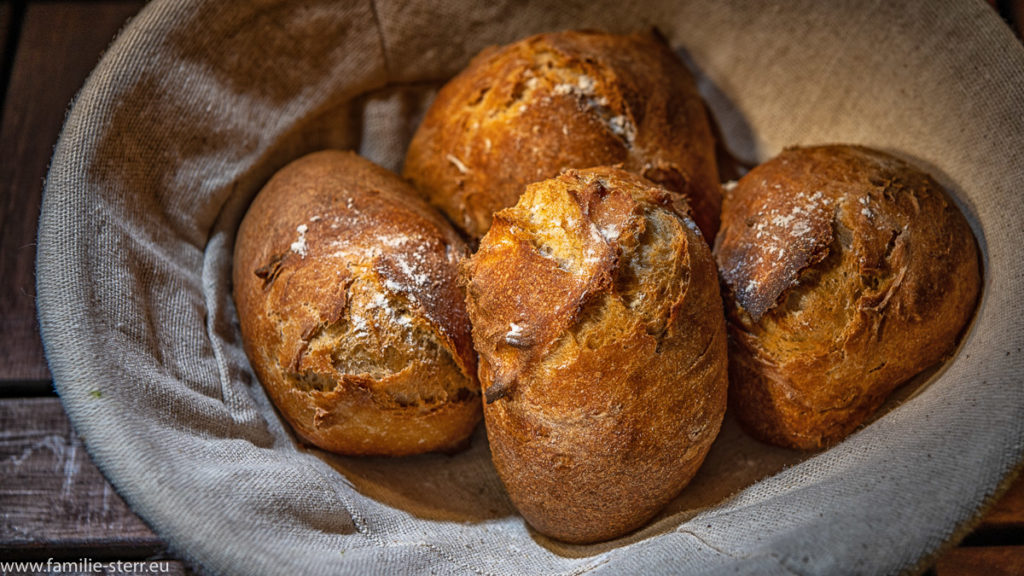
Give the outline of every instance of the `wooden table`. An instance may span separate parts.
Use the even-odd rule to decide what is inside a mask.
[[[43,178],[68,105],[116,32],[145,4],[141,0],[75,1],[1,1],[0,11],[0,92],[3,96],[0,139],[0,322],[0,561],[41,560],[160,561],[157,573],[186,574],[191,570],[166,549],[166,545],[123,502],[93,464],[69,424],[53,388],[42,350],[34,310],[34,278],[35,238]],[[1024,481],[1020,479],[958,547],[941,556],[928,572],[940,576],[959,574],[997,575],[1024,574]],[[1024,0],[1009,2],[990,0],[1020,36],[1024,36]]]

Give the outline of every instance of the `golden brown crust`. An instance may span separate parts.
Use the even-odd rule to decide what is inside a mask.
[[[470,237],[480,238],[490,226],[493,212],[513,205],[527,184],[556,176],[562,169],[618,164],[687,197],[701,228],[710,240],[717,230],[721,201],[713,139],[703,103],[687,68],[661,39],[652,34],[617,35],[570,31],[535,36],[507,46],[485,50],[466,69],[442,88],[411,143],[405,163],[404,175]]]
[[[973,312],[981,284],[977,246],[967,222],[933,179],[894,157],[862,147],[837,145],[790,149],[750,172],[725,197],[721,230],[714,247],[723,283],[730,330],[730,407],[749,431],[767,442],[812,450],[836,443],[865,421],[896,387],[951,352]]]
[[[494,223],[475,255],[463,266],[475,346],[480,354],[480,379],[489,399],[484,409],[494,464],[519,511],[540,532],[570,542],[589,542],[617,537],[645,523],[687,484],[703,460],[720,427],[726,400],[726,337],[715,268],[710,251],[680,198],[637,176],[615,168],[569,170],[558,177],[528,186],[518,204],[495,214]]]
[[[350,152],[325,151],[302,157],[279,171],[257,196],[243,220],[236,241],[233,275],[235,297],[246,352],[262,384],[279,410],[305,441],[338,453],[395,455],[454,449],[464,443],[481,417],[475,360],[462,290],[457,283],[458,262],[469,253],[458,235],[398,177]]]

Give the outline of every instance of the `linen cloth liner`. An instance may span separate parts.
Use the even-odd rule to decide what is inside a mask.
[[[1024,443],[1023,329],[1024,297],[1024,49],[983,2],[652,2],[637,4],[603,0],[560,3],[450,0],[413,4],[392,0],[302,3],[157,0],[145,8],[115,41],[76,99],[56,150],[45,191],[38,250],[38,304],[48,361],[64,406],[95,461],[128,502],[175,551],[215,574],[437,573],[441,574],[886,573],[918,568],[946,541],[962,533],[1021,460]],[[543,31],[586,26],[627,33],[655,25],[692,65],[729,146],[745,161],[765,160],[787,145],[844,142],[878,147],[919,164],[947,186],[967,213],[985,254],[985,298],[956,358],[911,398],[842,444],[780,471],[804,457],[752,442],[729,422],[693,486],[650,526],[624,539],[588,546],[563,545],[530,531],[509,503],[491,464],[482,430],[464,454],[387,460],[332,457],[298,445],[255,381],[241,348],[229,285],[233,235],[249,201],[275,170],[304,153],[326,147],[354,149],[392,169],[399,169],[406,144],[440,81],[454,74],[481,48]]]

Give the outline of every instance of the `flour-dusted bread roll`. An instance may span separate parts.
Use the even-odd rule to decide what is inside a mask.
[[[690,72],[661,38],[651,33],[627,35],[570,31],[534,36],[507,46],[485,50],[462,72],[442,88],[413,139],[405,162],[404,175],[471,238],[480,238],[490,226],[492,213],[514,204],[527,184],[556,176],[563,169],[619,164],[687,197],[697,223],[711,242],[717,229],[721,202],[713,140],[706,112]]]
[[[952,352],[974,310],[980,286],[979,258],[975,241],[966,220],[933,179],[908,164],[886,154],[861,147],[839,145],[790,149],[747,174],[726,196],[715,253],[725,287],[730,330],[730,406],[744,426],[757,437],[779,445],[805,449],[823,448],[844,438],[865,421],[897,386]]]
[[[528,186],[516,205],[494,214],[494,224],[463,269],[475,346],[480,355],[480,380],[488,398],[484,410],[493,461],[515,505],[530,524],[543,533],[569,542],[592,542],[616,537],[643,525],[692,479],[718,432],[726,405],[727,368],[725,323],[713,257],[680,197],[615,167],[568,171],[555,178]]]
[[[243,220],[236,241],[233,275],[235,297],[245,349],[252,365],[274,404],[302,438],[323,449],[344,454],[400,455],[458,448],[464,444],[481,417],[481,402],[463,290],[457,284],[458,263],[468,250],[454,230],[397,176],[351,153],[326,151],[301,158],[279,171],[257,196]]]

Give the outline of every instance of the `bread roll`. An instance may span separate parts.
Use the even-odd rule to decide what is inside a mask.
[[[730,408],[753,435],[777,445],[812,450],[836,443],[862,424],[896,387],[954,350],[958,337],[972,316],[980,285],[979,259],[974,237],[964,217],[932,178],[902,161],[881,152],[853,146],[824,146],[790,149],[748,173],[725,197],[721,231],[715,243],[715,254],[725,288],[730,332]]]
[[[571,31],[534,36],[504,47],[487,49],[441,89],[410,144],[403,174],[470,237],[479,239],[490,226],[492,212],[514,204],[527,184],[556,176],[563,169],[618,164],[686,196],[694,211],[694,217],[710,243],[717,229],[721,202],[712,136],[705,109],[690,72],[660,37],[650,33],[623,36],[603,33]]]
[[[270,398],[299,435],[314,446],[342,454],[403,455],[462,447],[481,417],[479,387],[462,289],[457,284],[458,263],[468,250],[454,230],[398,177],[352,153],[328,151],[305,156],[280,170],[259,193],[243,219],[236,241],[233,275],[234,290],[245,350]]]
[[[540,532],[568,542],[592,542],[616,537],[643,525],[690,481],[717,435],[725,409],[727,376],[726,337],[716,272],[710,251],[680,197],[615,167],[566,171],[561,176],[529,186],[515,206],[498,212],[479,249],[463,268],[475,347],[480,355],[480,380],[486,391],[485,419],[494,464],[519,512]]]

